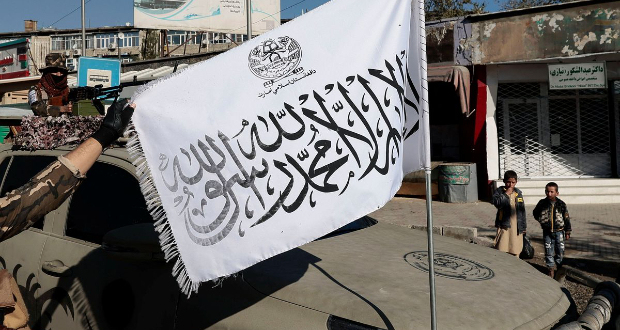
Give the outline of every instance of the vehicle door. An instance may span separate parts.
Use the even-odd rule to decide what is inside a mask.
[[[17,282],[29,313],[32,317],[31,320],[38,317],[38,311],[36,297],[40,292],[39,276],[41,252],[48,237],[46,230],[51,230],[53,214],[48,214],[39,220],[30,228],[7,240],[0,243],[0,267],[9,271]],[[22,152],[13,153],[9,152],[3,152],[4,157],[0,163],[0,175],[1,180],[0,196],[4,197],[9,192],[25,184],[34,176],[52,162],[56,160],[55,155],[39,156],[26,154]]]
[[[40,297],[41,307],[40,328],[45,329],[173,329],[175,309],[179,292],[178,286],[171,273],[171,266],[163,262],[163,252],[156,258],[135,257],[136,254],[111,251],[104,241],[104,236],[111,231],[117,231],[141,223],[148,223],[144,227],[152,229],[152,219],[148,212],[131,164],[125,161],[119,165],[118,159],[104,156],[88,171],[86,180],[63,206],[54,222],[53,234],[45,244],[41,259],[42,271],[40,276],[41,292],[52,293]],[[142,238],[136,237],[137,242]]]

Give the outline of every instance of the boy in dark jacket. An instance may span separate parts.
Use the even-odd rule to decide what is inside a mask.
[[[557,197],[559,194],[559,186],[554,182],[549,182],[545,188],[545,193],[547,197],[539,201],[533,212],[534,218],[542,225],[545,247],[545,258],[547,266],[549,269],[549,276],[554,277],[554,272],[557,266],[561,266],[565,250],[564,239],[569,240],[571,233],[571,225],[569,215],[566,204]]]
[[[510,170],[505,172],[503,181],[505,185],[496,189],[492,198],[492,202],[498,210],[496,215],[495,224],[497,231],[494,246],[498,250],[509,253],[518,257],[522,250],[523,246],[523,234],[525,234],[527,225],[526,220],[526,215],[523,196],[521,191],[515,187],[518,179],[516,172]]]

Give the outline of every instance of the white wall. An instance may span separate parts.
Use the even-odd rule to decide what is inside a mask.
[[[497,101],[498,76],[499,70],[498,66],[490,65],[486,67],[487,98],[486,125],[486,133],[487,139],[486,143],[488,180],[493,180],[499,178],[499,156],[498,133],[495,116]]]

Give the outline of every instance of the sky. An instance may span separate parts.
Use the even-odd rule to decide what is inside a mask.
[[[39,28],[52,26],[59,29],[81,28],[81,0],[2,0],[2,18],[0,22],[0,32],[17,32],[24,31],[24,19],[37,20]],[[133,0],[85,0],[86,27],[120,26],[128,23],[133,24]],[[303,10],[311,10],[326,2],[326,0],[281,0],[281,18],[293,18],[299,16]],[[488,11],[497,11],[497,0],[486,1]]]

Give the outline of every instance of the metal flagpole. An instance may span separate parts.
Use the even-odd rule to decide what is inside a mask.
[[[431,179],[431,164],[430,141],[429,109],[428,98],[427,65],[426,40],[425,23],[425,17],[424,0],[418,0],[419,10],[419,14],[421,54],[422,105],[423,115],[422,117],[424,130],[424,146],[426,195],[427,223],[428,254],[429,272],[430,301],[431,319],[431,330],[437,330],[436,309],[436,294],[435,283],[434,260],[433,233],[432,198]]]
[[[246,0],[246,8],[247,28],[247,40],[251,40],[252,36],[252,29],[251,10],[251,0]]]

